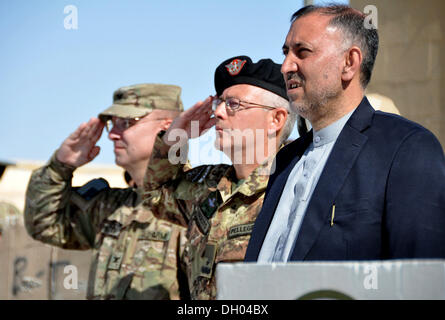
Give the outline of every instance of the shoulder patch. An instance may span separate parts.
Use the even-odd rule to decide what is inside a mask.
[[[73,188],[73,192],[70,201],[75,205],[83,211],[86,212],[92,204],[91,200],[94,198],[102,191],[109,188],[108,182],[102,178],[92,180],[83,186],[78,188]]]
[[[92,180],[83,186],[77,189],[76,192],[79,196],[81,196],[84,200],[88,201],[95,197],[95,196],[103,190],[109,188],[109,184],[108,183],[105,179],[101,178],[97,179]]]

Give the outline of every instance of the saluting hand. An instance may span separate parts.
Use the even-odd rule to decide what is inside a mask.
[[[188,139],[199,137],[209,129],[216,124],[216,120],[213,116],[212,105],[213,97],[209,96],[208,98],[195,104],[194,106],[184,112],[173,121],[163,137],[164,142],[168,145],[172,146],[177,142],[176,138],[180,135],[186,135]]]
[[[104,124],[97,118],[91,118],[88,123],[83,123],[65,140],[57,151],[56,158],[61,162],[77,168],[93,160],[100,152],[100,147],[95,145],[103,132]]]

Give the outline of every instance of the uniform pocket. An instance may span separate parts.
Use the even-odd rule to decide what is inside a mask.
[[[136,223],[132,228],[135,236],[137,236],[137,240],[134,245],[133,253],[131,257],[131,262],[136,268],[136,269],[144,272],[147,270],[162,270],[167,265],[176,265],[176,251],[176,240],[171,237],[177,238],[173,234],[173,228],[169,223],[159,220],[154,220],[150,225],[146,224]]]
[[[228,239],[224,241],[219,244],[218,252],[215,263],[222,262],[230,262],[243,261],[246,253],[247,247],[251,236],[250,232],[249,234],[241,235],[232,239]]]

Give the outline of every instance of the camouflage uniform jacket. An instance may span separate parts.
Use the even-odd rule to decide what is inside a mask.
[[[27,189],[25,212],[25,224],[29,233],[33,238],[49,244],[68,249],[94,249],[94,259],[90,270],[87,299],[179,299],[179,291],[177,278],[178,262],[178,251],[183,249],[185,242],[185,229],[167,222],[156,219],[150,210],[142,207],[142,198],[138,189],[130,188],[125,189],[109,188],[105,180],[100,180],[106,184],[101,186],[99,180],[95,180],[80,188],[73,188],[71,184],[73,168],[57,161],[54,155],[47,165],[33,172]]]
[[[188,227],[187,234],[187,244],[181,259],[187,274],[192,299],[216,299],[215,265],[220,262],[230,262],[243,261],[254,222],[261,208],[269,175],[260,175],[260,171],[268,168],[260,165],[246,180],[237,181],[234,167],[227,165],[203,165],[185,172],[181,164],[173,165],[169,162],[167,155],[169,148],[158,136],[155,143],[151,160],[148,166],[144,182],[144,204],[153,208],[153,213],[158,217]]]

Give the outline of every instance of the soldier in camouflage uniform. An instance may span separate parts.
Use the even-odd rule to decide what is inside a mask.
[[[154,215],[180,225],[187,226],[187,242],[182,259],[186,271],[192,299],[212,299],[216,298],[215,267],[217,263],[243,261],[254,222],[261,207],[268,179],[267,170],[270,166],[270,161],[279,146],[290,135],[296,116],[290,114],[284,82],[280,70],[280,66],[269,59],[264,59],[254,63],[245,55],[226,60],[215,71],[215,84],[217,96],[208,98],[203,102],[198,103],[175,120],[167,132],[158,134],[144,182],[144,203],[153,209]],[[182,164],[173,165],[169,160],[168,151],[184,142],[178,141],[172,135],[175,129],[181,129],[190,138],[199,136],[204,130],[216,125],[216,147],[223,151],[231,158],[233,165],[203,165],[185,172]],[[247,129],[259,132],[263,139],[250,138],[238,139],[237,130],[243,131]],[[199,130],[193,134],[193,121],[199,121]],[[249,163],[248,152],[253,152],[256,156]]]
[[[155,137],[159,131],[167,129],[173,119],[183,110],[179,87],[167,85],[144,84],[120,88],[114,93],[113,105],[99,115],[80,127],[64,141],[45,166],[34,171],[31,177],[26,195],[25,222],[28,232],[34,239],[63,248],[81,250],[94,249],[94,257],[90,272],[87,299],[180,299],[180,293],[177,278],[178,264],[177,253],[181,251],[185,242],[185,228],[155,218],[149,208],[142,208],[141,188],[112,189],[104,179],[96,179],[79,188],[72,188],[71,183],[74,170],[97,157],[100,148],[96,145],[106,124],[109,133],[108,137],[114,142],[114,150],[117,164],[127,170],[137,186],[141,186],[146,167],[150,157]]]

